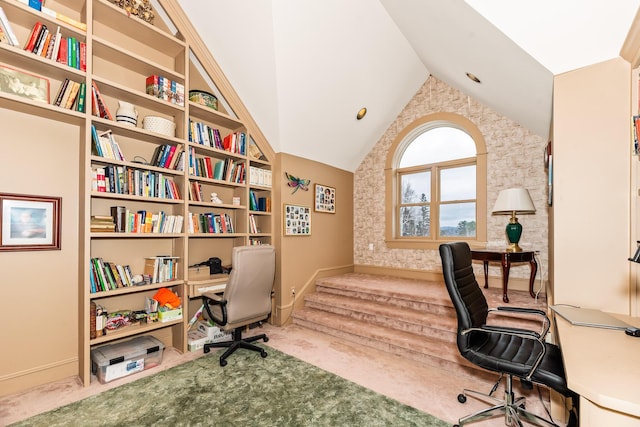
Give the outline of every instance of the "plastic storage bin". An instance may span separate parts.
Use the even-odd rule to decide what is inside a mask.
[[[139,336],[129,340],[97,347],[91,350],[92,371],[101,383],[106,383],[158,365],[162,363],[164,344],[153,336]]]

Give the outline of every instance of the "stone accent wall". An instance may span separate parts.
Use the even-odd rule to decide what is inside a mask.
[[[361,163],[354,175],[354,264],[359,265],[437,271],[441,271],[439,254],[437,250],[388,249],[385,244],[385,184],[384,169],[388,151],[397,134],[413,121],[425,115],[438,112],[447,112],[459,114],[472,121],[480,130],[484,136],[488,151],[487,162],[487,231],[488,247],[503,248],[507,245],[505,230],[509,217],[502,215],[492,216],[491,212],[499,191],[506,188],[522,186],[529,189],[536,208],[535,215],[522,215],[518,217],[524,229],[520,244],[523,249],[540,251],[539,258],[541,265],[537,278],[547,279],[548,252],[547,176],[544,167],[543,155],[547,140],[535,134],[431,75]],[[529,265],[512,266],[510,277],[529,278]],[[500,267],[491,265],[490,275],[501,276]],[[477,266],[476,276],[482,272],[481,266]],[[373,244],[373,250],[369,250],[369,244]]]

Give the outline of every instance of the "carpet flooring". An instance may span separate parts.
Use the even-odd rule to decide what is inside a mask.
[[[215,354],[197,359],[28,419],[11,426],[33,426],[207,426],[211,425],[232,426],[408,426],[443,427],[451,424],[272,348],[265,347],[270,355],[264,359],[256,352],[236,351],[225,368],[220,367]]]

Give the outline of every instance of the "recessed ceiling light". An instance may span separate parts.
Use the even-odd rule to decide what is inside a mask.
[[[358,119],[356,120],[361,120],[366,115],[367,111],[366,107],[362,107],[358,112],[356,117]]]
[[[468,72],[466,72],[466,76],[471,80],[477,83],[481,83],[481,80],[473,74]]]

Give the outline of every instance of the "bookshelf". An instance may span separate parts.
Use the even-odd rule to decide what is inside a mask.
[[[150,333],[181,352],[187,351],[188,321],[199,305],[197,288],[223,285],[227,276],[219,275],[189,279],[188,267],[214,256],[220,257],[225,265],[231,264],[231,251],[234,246],[252,244],[271,244],[271,212],[249,210],[250,189],[266,199],[271,197],[271,185],[250,184],[249,166],[270,172],[273,152],[175,1],[158,1],[159,11],[152,25],[130,15],[107,0],[47,0],[46,7],[69,19],[63,20],[31,8],[23,0],[0,0],[0,4],[19,42],[17,46],[0,42],[0,64],[48,78],[50,89],[49,104],[0,91],[0,108],[28,114],[36,125],[54,121],[77,137],[77,167],[80,185],[77,204],[79,249],[78,298],[79,317],[78,373],[85,386],[91,382],[91,347]],[[165,322],[137,323],[91,338],[91,304],[95,303],[109,312],[124,310],[143,310],[145,299],[151,297],[162,287],[169,288],[182,299],[183,318]],[[136,285],[115,282],[115,289],[91,288],[92,259],[99,258],[116,266],[128,266],[133,275],[143,275],[146,258],[159,255],[174,257],[178,264],[174,276],[165,282]],[[25,43],[37,21],[86,45],[86,69],[75,68],[24,50]],[[103,102],[114,119],[120,102],[132,103],[138,114],[137,126],[93,115],[90,88],[96,84]],[[86,84],[86,100],[84,112],[52,105],[64,79]],[[164,231],[134,227],[139,212],[183,219],[182,227]],[[183,96],[164,98],[148,92],[146,81],[149,76],[160,76],[183,87]],[[109,217],[116,206],[128,214],[132,226],[119,231],[107,227],[101,231],[90,219]],[[198,159],[207,159],[210,164],[221,162],[229,168],[229,174],[219,177],[196,174],[193,168]],[[209,216],[222,219],[223,230],[216,232],[196,232],[190,224],[194,216]],[[175,123],[175,133],[163,133],[142,127],[146,116],[158,117]],[[219,101],[217,110],[188,99],[188,90],[214,92]],[[200,129],[215,130],[224,144],[217,146],[194,137],[192,123],[199,123]],[[95,135],[107,135],[116,143],[123,156],[106,155],[104,146],[96,147]],[[154,161],[154,155],[168,148],[182,154],[183,163]],[[238,148],[225,148],[224,141],[234,139]],[[257,221],[260,232],[252,231],[250,221]],[[210,201],[213,192],[222,203]],[[248,147],[250,140],[254,146],[249,157]],[[258,146],[260,159],[254,157]]]

